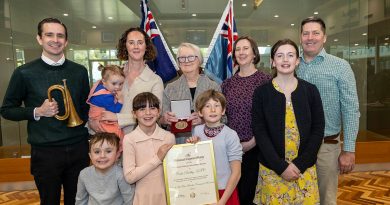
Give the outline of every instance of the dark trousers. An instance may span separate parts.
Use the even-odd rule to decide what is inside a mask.
[[[60,205],[61,189],[61,185],[63,186],[64,194],[64,205],[75,205],[75,198],[77,190],[77,182],[80,171],[89,165],[90,160],[88,154],[88,150],[89,148],[87,139],[75,144],[63,146],[47,147],[31,146],[31,173],[34,177],[35,182],[39,192],[41,205]]]
[[[256,146],[244,154],[242,158],[241,171],[241,177],[239,182],[237,186],[238,188],[238,192],[240,203],[242,205],[252,205],[255,194],[258,177],[259,166],[258,157],[259,150],[257,146]]]

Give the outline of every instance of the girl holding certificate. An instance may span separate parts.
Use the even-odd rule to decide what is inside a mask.
[[[153,94],[149,92],[145,92],[136,95],[133,101],[133,114],[137,121],[138,125],[131,133],[125,135],[123,145],[123,169],[125,178],[128,183],[136,185],[133,205],[165,205],[166,203],[165,186],[162,162],[166,154],[175,142],[175,138],[173,134],[164,130],[157,125],[157,121],[160,115],[160,106],[159,99]]]
[[[194,128],[193,136],[186,140],[189,143],[195,143],[199,141],[212,140],[214,149],[218,186],[220,199],[217,204],[220,205],[240,205],[236,187],[241,175],[242,146],[241,146],[239,138],[236,132],[227,126],[221,123],[221,119],[225,112],[226,106],[226,100],[224,96],[221,92],[213,90],[208,90],[199,95],[196,101],[195,105],[199,115],[203,119],[205,123]]]

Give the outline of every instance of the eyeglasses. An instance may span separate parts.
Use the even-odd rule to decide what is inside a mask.
[[[196,60],[197,57],[198,59],[198,56],[194,56],[192,55],[190,56],[186,56],[178,57],[177,59],[179,63],[192,62]]]

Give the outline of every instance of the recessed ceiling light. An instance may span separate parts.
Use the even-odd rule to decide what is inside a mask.
[[[353,45],[357,46],[360,44],[356,43]]]
[[[383,40],[387,40],[385,41],[389,40],[389,37],[387,37]]]
[[[276,14],[276,15],[273,16],[276,18],[278,18],[280,16]]]
[[[293,26],[296,24],[292,23],[289,25]]]
[[[68,49],[72,51],[74,49],[72,48]]]
[[[160,26],[162,26],[162,23],[160,22],[157,24]]]
[[[195,17],[198,15],[195,13],[193,13],[192,16]]]
[[[320,13],[316,11],[312,14],[317,15]]]
[[[335,40],[334,38],[334,42],[337,42],[338,41],[337,37]]]
[[[368,34],[366,33],[362,33],[363,36],[366,36]]]
[[[110,16],[107,18],[111,20],[114,18]]]
[[[268,44],[267,47],[268,47],[272,46]]]
[[[96,26],[92,26],[93,30],[94,29],[98,28]]]
[[[64,13],[63,16],[68,16],[70,14]]]
[[[246,7],[247,5],[248,4],[244,3],[243,2],[242,7]]]

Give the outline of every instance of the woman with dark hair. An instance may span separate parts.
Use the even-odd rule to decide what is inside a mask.
[[[126,134],[133,130],[136,123],[136,121],[131,112],[133,99],[138,94],[144,92],[152,92],[161,102],[164,87],[162,79],[151,70],[146,63],[146,61],[154,60],[156,56],[156,50],[149,36],[142,29],[138,28],[130,28],[123,33],[118,43],[117,48],[118,52],[117,55],[118,59],[128,61],[123,64],[125,77],[125,81],[123,86],[122,93],[124,97],[124,101],[123,106],[120,112],[116,114],[108,111],[103,111],[101,120],[117,122],[124,132]],[[98,124],[92,121],[88,125],[95,131],[99,131],[101,130]]]
[[[201,66],[203,62],[203,58],[199,47],[190,43],[183,43],[178,47],[177,58],[177,62],[180,68],[180,72],[182,75],[176,80],[167,85],[164,91],[163,98],[161,124],[165,125],[169,125],[173,122],[177,122],[178,119],[175,113],[171,112],[170,103],[173,100],[182,100],[189,99],[191,103],[191,116],[186,120],[191,120],[193,126],[201,124],[202,121],[195,109],[194,103],[199,95],[203,92],[210,89],[221,91],[220,86],[203,74]],[[191,132],[176,133],[176,143],[179,144],[185,143],[187,137],[191,137]]]
[[[233,59],[235,64],[238,65],[238,70],[233,77],[224,81],[222,85],[222,93],[226,96],[227,100],[226,115],[227,113],[227,125],[231,128],[236,131],[240,139],[244,154],[242,158],[241,171],[241,178],[238,185],[238,189],[240,204],[251,205],[254,198],[259,168],[257,156],[259,151],[258,150],[250,124],[251,120],[252,96],[255,89],[259,86],[269,81],[270,76],[256,69],[255,65],[261,60],[256,42],[251,38],[247,36],[242,37],[238,38],[233,47]]]
[[[284,39],[275,43],[271,50],[271,63],[272,67],[275,71],[275,76],[272,81],[256,89],[253,96],[252,117],[252,126],[257,145],[260,149],[259,160],[260,163],[258,183],[254,202],[257,204],[319,204],[319,196],[315,163],[317,159],[317,154],[322,142],[325,125],[324,113],[320,96],[318,89],[312,84],[297,78],[295,74],[295,69],[299,63],[299,53],[297,45],[289,39]]]

